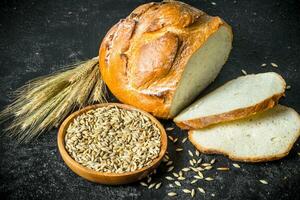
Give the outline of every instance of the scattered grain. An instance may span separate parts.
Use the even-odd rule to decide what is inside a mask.
[[[235,163],[231,164],[236,168],[241,168],[239,164]]]
[[[167,170],[167,172],[171,172],[174,168],[174,166],[170,166]]]
[[[240,71],[245,75],[247,75],[247,72],[243,69]]]
[[[187,189],[186,189],[181,190],[185,193],[191,193],[191,191]]]
[[[148,188],[149,189],[153,188],[156,184],[157,183],[153,183],[149,185]]]
[[[140,186],[141,185],[145,187],[148,187],[148,185],[144,182],[140,182]]]
[[[169,191],[168,196],[172,197],[178,195],[174,192],[170,192]]]
[[[208,177],[203,180],[210,181],[215,180],[213,178],[209,177]]]
[[[278,68],[278,65],[275,63],[271,62],[270,65],[271,63],[272,67]]]
[[[173,180],[175,179],[169,176],[166,176],[165,178],[170,181]]]
[[[182,143],[185,143],[187,141],[187,137],[185,137],[184,139],[183,137]]]
[[[260,65],[262,66],[260,67],[263,67],[268,66],[266,65],[268,64],[264,63]]]
[[[174,184],[180,187],[181,187],[181,185],[179,181],[175,181]]]
[[[176,148],[175,150],[176,152],[180,152],[184,150],[181,148]]]
[[[204,195],[205,191],[203,188],[199,187],[198,186],[198,190],[202,193],[203,193]]]
[[[157,183],[155,187],[155,189],[159,189],[160,188],[162,183],[160,182],[161,183]]]
[[[166,164],[166,166],[169,166],[173,164],[173,161],[168,161]]]
[[[267,184],[269,183],[265,180],[261,179],[262,180],[258,180],[263,184]]]
[[[229,171],[229,168],[227,167],[218,167],[217,170],[222,171]]]

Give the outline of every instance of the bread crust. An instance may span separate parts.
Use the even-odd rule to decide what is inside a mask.
[[[298,130],[298,137],[295,138],[293,142],[290,143],[285,152],[273,156],[249,157],[240,157],[232,155],[231,154],[217,149],[207,148],[204,147],[199,144],[194,140],[192,136],[193,134],[193,130],[189,130],[188,133],[188,138],[191,143],[201,152],[207,154],[222,154],[226,156],[230,159],[235,161],[246,162],[255,163],[262,162],[266,162],[271,161],[278,160],[288,155],[294,144],[295,143],[296,143],[300,135],[300,130]],[[300,117],[298,113],[293,109],[292,109],[297,115],[300,121]]]
[[[121,102],[135,106],[161,118],[171,118],[170,111],[171,104],[177,87],[185,67],[190,57],[206,42],[208,38],[222,26],[226,27],[231,31],[231,27],[218,17],[212,17],[203,12],[184,3],[176,1],[168,2],[155,2],[142,5],[137,8],[126,18],[121,20],[111,28],[103,40],[100,47],[99,54],[99,61],[101,74],[103,79],[110,90]]]
[[[244,118],[269,109],[275,107],[273,106],[277,105],[280,98],[285,95],[284,91],[283,93],[276,94],[271,97],[266,99],[261,102],[249,107],[233,110],[229,112],[223,113],[217,115],[213,115],[205,117],[190,120],[178,122],[174,120],[177,126],[184,130],[197,129],[203,128],[208,126],[222,122],[226,122]]]

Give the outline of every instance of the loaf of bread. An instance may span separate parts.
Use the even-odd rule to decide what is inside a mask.
[[[298,138],[300,134],[300,121],[299,114],[291,108],[279,105],[278,105],[273,108],[250,117],[230,122],[217,124],[203,129],[189,131],[189,139],[197,149],[204,153],[214,153],[227,155],[230,159],[239,161],[250,162],[256,162],[269,161],[279,159],[287,155]]]
[[[230,81],[203,97],[196,101],[174,118],[176,124],[183,129],[197,129],[205,127],[209,125],[243,118],[274,107],[277,103],[280,97],[284,96],[286,84],[283,78],[279,74],[272,72],[265,73],[242,76]]]
[[[99,61],[101,74],[103,79],[110,90],[121,102],[132,105],[151,113],[156,116],[162,118],[172,118],[179,112],[193,101],[196,96],[214,80],[227,59],[231,50],[232,44],[232,32],[230,26],[224,22],[221,18],[209,16],[204,12],[179,1],[166,1],[145,4],[138,7],[127,17],[121,20],[111,28],[103,40],[99,52]]]

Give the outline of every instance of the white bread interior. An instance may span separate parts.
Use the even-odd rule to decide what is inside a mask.
[[[171,116],[175,116],[177,114],[194,100],[198,96],[200,92],[208,86],[216,77],[225,63],[228,57],[232,47],[232,31],[228,26],[224,25],[208,38],[208,39],[203,46],[196,51],[191,57],[188,62],[184,70],[182,77],[176,90],[175,95],[172,101],[170,112]]]
[[[281,158],[287,155],[299,136],[300,132],[300,119],[298,113],[289,107],[278,105],[274,108],[250,117],[243,119],[215,125],[202,129],[189,131],[189,140],[201,151],[207,153],[218,153],[228,155],[231,159],[236,160],[250,162],[256,162],[273,160]]]
[[[285,90],[286,84],[283,78],[279,74],[272,72],[265,73],[255,74],[244,76],[238,77],[238,78],[228,82],[222,86],[205,96],[196,101],[175,117],[174,122],[182,122],[190,120],[205,118],[212,116],[219,115],[241,109],[246,109],[252,106],[258,105],[267,99],[271,98],[276,95],[283,95]]]

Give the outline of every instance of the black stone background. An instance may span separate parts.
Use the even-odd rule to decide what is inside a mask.
[[[99,45],[107,30],[121,18],[125,17],[137,6],[145,2],[141,0],[91,0],[87,1],[73,0],[22,0],[5,1],[0,2],[0,103],[1,109],[9,103],[8,93],[22,85],[27,81],[38,76],[47,74],[74,62],[91,58],[97,55]],[[299,69],[300,61],[299,57],[300,47],[300,6],[299,1],[259,0],[252,1],[232,0],[214,0],[215,6],[210,1],[198,0],[186,1],[187,3],[204,10],[211,15],[218,15],[225,19],[233,27],[234,37],[233,49],[229,59],[217,79],[202,95],[221,85],[227,81],[241,75],[241,69],[245,69],[249,73],[272,71],[280,73],[292,88],[286,92],[286,97],[281,100],[282,104],[291,106],[300,113],[300,83]],[[153,177],[155,182],[162,181],[164,185],[158,190],[148,190],[137,183],[121,186],[108,186],[95,184],[87,181],[74,174],[63,162],[57,150],[56,138],[57,130],[53,130],[42,135],[36,140],[29,144],[22,144],[17,146],[14,140],[5,136],[0,139],[0,190],[2,198],[13,199],[120,199],[170,199],[166,194],[170,191],[176,191],[180,194],[175,199],[184,199],[190,197],[177,189],[171,189],[167,187],[167,181],[163,178],[166,174],[163,165],[159,167],[157,175]],[[241,169],[232,168],[232,161],[223,156],[201,155],[206,161],[217,157],[216,166],[230,166],[231,170],[227,172],[219,172],[212,170],[205,174],[216,178],[211,182],[198,181],[198,185],[206,189],[206,195],[196,192],[197,199],[300,199],[299,187],[300,175],[299,161],[300,157],[296,154],[300,151],[299,140],[288,156],[281,160],[267,163],[255,164],[240,163]],[[175,163],[175,172],[188,164],[188,155],[186,149],[194,149],[188,141],[184,145],[176,144],[184,147],[185,151],[181,153],[175,153],[173,144],[169,143],[169,152]],[[183,138],[187,133],[176,128],[170,135]],[[280,68],[274,68],[269,65],[263,69],[260,64],[274,62],[278,64]],[[162,121],[166,127],[176,127],[171,121]],[[268,181],[268,185],[261,184],[258,179],[264,179]],[[188,186],[183,182],[183,188]]]

